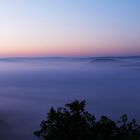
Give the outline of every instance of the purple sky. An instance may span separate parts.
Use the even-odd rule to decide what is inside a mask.
[[[140,9],[140,1],[138,0],[82,0],[15,0],[1,0],[0,3],[0,57],[11,56],[89,56],[112,55],[140,55],[140,15],[139,17]]]

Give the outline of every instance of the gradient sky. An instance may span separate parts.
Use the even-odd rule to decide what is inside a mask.
[[[85,56],[118,55],[140,55],[140,0],[0,0],[0,57],[11,56],[81,56]]]

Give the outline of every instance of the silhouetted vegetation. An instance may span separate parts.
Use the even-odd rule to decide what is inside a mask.
[[[85,110],[85,101],[80,101],[75,101],[69,104],[66,104],[65,107],[62,107],[55,110],[53,107],[50,110],[47,115],[47,119],[42,121],[40,130],[33,133],[36,135],[36,136],[44,140],[139,140],[140,136],[140,125],[138,125],[134,119],[132,121],[128,121],[127,115],[123,115],[120,119],[121,120],[116,122],[112,120],[105,116],[101,116],[100,120],[96,120],[95,117]]]

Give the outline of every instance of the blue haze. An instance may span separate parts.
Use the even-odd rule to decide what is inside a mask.
[[[85,99],[87,102],[87,108],[89,111],[94,113],[97,118],[101,115],[107,115],[112,118],[116,120],[123,114],[126,113],[131,118],[136,118],[140,123],[140,107],[140,57],[136,57],[100,58],[89,58],[12,58],[0,59],[0,138],[3,140],[13,139],[16,140],[36,140],[32,133],[33,131],[38,129],[40,123],[45,117],[47,112],[51,106],[58,107],[56,106],[61,106],[76,99]]]

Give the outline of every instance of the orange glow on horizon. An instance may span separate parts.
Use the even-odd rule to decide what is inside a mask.
[[[1,41],[0,44],[1,48],[0,49],[0,57],[9,57],[32,56],[30,57],[35,56],[93,56],[112,55],[122,55],[128,52],[130,52],[134,55],[137,49],[137,53],[140,53],[138,43],[134,44],[128,41],[127,44],[122,42],[117,42],[117,41],[112,39],[111,41],[109,40],[105,40],[101,39],[103,40],[93,40],[92,42],[90,41],[75,41],[71,42],[70,40],[68,41],[60,41],[50,42],[45,41],[40,42],[35,40],[36,41],[25,41],[21,40],[17,41]],[[133,46],[138,46],[138,47],[135,47],[135,51],[132,47]]]

